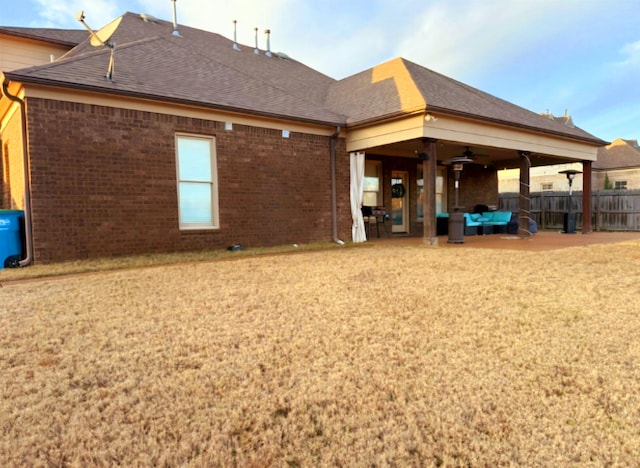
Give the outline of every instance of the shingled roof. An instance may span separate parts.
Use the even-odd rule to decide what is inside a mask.
[[[247,113],[326,124],[346,126],[378,121],[412,111],[431,110],[602,144],[607,143],[582,130],[549,119],[406,60],[398,58],[339,81],[310,68],[296,60],[276,54],[268,58],[263,50],[254,55],[252,46],[240,45],[241,51],[234,50],[232,41],[217,34],[179,25],[181,37],[172,36],[173,24],[162,20],[146,21],[139,14],[125,13],[113,37],[117,45],[115,56],[115,73],[112,81],[105,79],[110,51],[106,48],[93,48],[87,39],[54,63],[5,73],[13,81],[39,83],[209,107]]]
[[[181,38],[174,36],[172,23],[164,21],[146,22],[138,14],[126,13],[112,38],[117,45],[115,56],[115,72],[112,81],[105,79],[111,50],[92,47],[87,39],[60,59],[50,64],[5,73],[11,80],[46,84],[204,106],[235,111],[340,125],[346,118],[320,106],[323,95],[332,79],[294,60],[265,56],[265,52],[254,54],[251,48],[245,46],[241,52],[234,50],[231,41],[219,35],[184,26],[180,27]]]
[[[87,30],[73,29],[32,28],[24,27],[16,27],[0,26],[0,34],[5,34],[18,37],[60,45],[71,47],[76,46],[89,37]]]
[[[593,163],[593,169],[615,169],[640,168],[640,149],[637,140],[627,140],[618,138],[607,146],[598,149],[597,161]]]
[[[328,99],[332,108],[349,115],[348,122],[354,124],[374,120],[379,117],[426,108],[434,112],[441,111],[446,113],[556,134],[605,143],[592,135],[577,127],[565,125],[565,121],[555,120],[547,118],[402,58],[397,58],[342,80],[333,85]]]

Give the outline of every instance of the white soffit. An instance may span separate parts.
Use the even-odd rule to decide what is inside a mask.
[[[414,139],[426,137],[475,146],[493,147],[507,150],[524,151],[571,159],[596,161],[597,155],[597,147],[588,143],[525,129],[454,117],[437,114],[437,119],[426,119],[424,114],[414,115],[404,118],[349,130],[347,136],[347,151],[366,151],[367,149]]]

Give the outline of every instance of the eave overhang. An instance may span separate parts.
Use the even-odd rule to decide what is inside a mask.
[[[78,45],[78,41],[69,41],[61,39],[51,38],[46,37],[26,32],[18,31],[4,28],[0,27],[0,34],[6,35],[37,42],[44,43],[72,48]]]
[[[136,99],[209,109],[233,113],[250,115],[264,118],[290,121],[322,126],[328,126],[334,128],[338,126],[345,127],[346,119],[333,121],[280,114],[252,109],[192,100],[181,98],[157,95],[152,93],[142,93],[128,90],[89,85],[28,76],[8,72],[4,74],[9,80],[22,83],[25,85],[29,84],[85,92],[104,94],[116,97],[132,98]]]
[[[356,151],[379,150],[384,147],[402,151],[402,145],[423,138],[433,138],[443,142],[460,145],[479,146],[496,149],[503,153],[503,158],[514,157],[517,151],[524,151],[574,161],[597,161],[597,148],[607,143],[596,138],[581,138],[559,132],[546,132],[532,127],[494,119],[479,118],[469,114],[447,112],[430,107],[428,112],[423,111],[410,114],[400,113],[388,116],[384,121],[379,119],[365,124],[361,121],[358,125],[352,124],[347,126],[347,151]],[[436,120],[425,119],[428,113]]]
[[[521,129],[526,131],[551,135],[567,139],[581,141],[594,144],[599,147],[608,145],[611,143],[595,137],[589,137],[576,135],[572,135],[558,131],[549,130],[501,119],[497,119],[435,106],[426,106],[407,111],[400,111],[393,113],[368,119],[364,119],[357,121],[347,121],[346,125],[348,129],[355,129],[374,125],[411,116],[416,114],[437,113],[438,115],[459,117],[470,120],[490,123],[496,125]]]

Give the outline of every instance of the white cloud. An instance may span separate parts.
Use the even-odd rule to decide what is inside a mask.
[[[98,29],[113,19],[121,15],[123,12],[117,2],[108,0],[35,0],[39,5],[39,15],[45,23],[39,26],[71,28],[78,28],[79,25],[75,19],[75,15],[80,11],[84,11],[87,17],[87,23],[91,25],[93,29]]]
[[[618,66],[627,67],[633,67],[640,66],[640,40],[632,43],[628,43],[624,45],[620,51],[621,54],[625,55],[625,59],[622,61],[617,63]]]
[[[238,41],[253,48],[255,40],[254,28],[258,27],[258,42],[260,48],[266,48],[264,30],[271,29],[271,46],[273,51],[281,51],[326,74],[336,77],[342,77],[376,64],[367,62],[367,57],[378,54],[384,45],[379,31],[383,25],[378,18],[369,17],[364,22],[361,16],[368,7],[353,8],[353,4],[338,1],[304,2],[297,0],[272,0],[268,2],[257,2],[253,0],[241,0],[231,3],[216,1],[194,0],[179,7],[179,20],[185,24],[232,37],[233,33],[233,19],[237,20]]]
[[[396,53],[442,73],[462,79],[471,74],[487,74],[526,54],[540,44],[558,42],[566,26],[566,19],[569,14],[577,21],[593,14],[595,9],[576,0],[552,1],[530,1],[494,0],[490,2],[477,0],[457,1],[441,1],[425,3],[425,7],[418,11],[412,28],[403,31],[401,40],[397,41]]]
[[[238,39],[240,43],[253,44],[254,40],[254,28],[258,26],[261,36],[267,28],[275,29],[285,22],[281,12],[287,12],[297,8],[297,3],[293,0],[271,0],[267,2],[258,2],[254,0],[236,0],[232,2],[217,0],[182,0],[176,2],[178,23],[232,37],[233,33],[233,20],[238,20]],[[172,20],[173,16],[172,2],[168,0],[142,0],[138,2],[144,11],[165,20]]]

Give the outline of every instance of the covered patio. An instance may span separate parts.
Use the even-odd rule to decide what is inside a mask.
[[[457,220],[465,213],[473,213],[475,207],[480,206],[496,209],[498,205],[498,170],[520,168],[520,200],[517,215],[519,237],[530,237],[529,177],[531,167],[557,164],[581,162],[583,175],[583,232],[590,232],[591,165],[596,159],[598,147],[607,143],[575,126],[568,115],[559,118],[529,111],[402,59],[397,59],[345,80],[342,85],[344,93],[336,93],[343,101],[343,105],[351,104],[346,146],[351,158],[351,206],[353,225],[352,238],[356,243],[365,240],[366,234],[361,211],[362,206],[383,207],[389,213],[393,233],[421,237],[429,244],[439,244],[436,226],[436,215],[456,213]],[[370,99],[366,107],[358,106],[356,88],[368,88]]]

